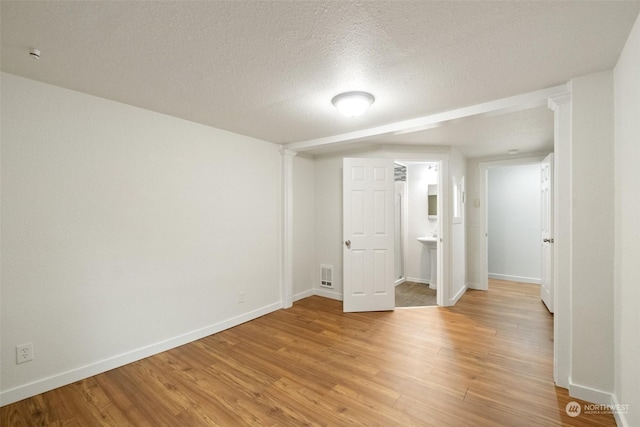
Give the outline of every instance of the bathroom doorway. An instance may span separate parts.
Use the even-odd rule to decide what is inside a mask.
[[[439,162],[427,161],[395,161],[395,253],[396,307],[414,307],[437,306],[439,255],[438,257],[439,235],[439,173]]]

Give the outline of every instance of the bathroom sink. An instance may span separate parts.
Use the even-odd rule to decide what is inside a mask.
[[[422,237],[418,237],[417,240],[426,246],[426,248],[430,253],[431,270],[431,274],[429,284],[429,289],[437,289],[437,244],[438,238],[431,236],[426,236]]]

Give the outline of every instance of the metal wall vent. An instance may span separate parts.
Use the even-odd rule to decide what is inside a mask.
[[[321,272],[321,281],[320,286],[322,287],[329,288],[333,288],[333,266],[329,265],[322,265],[320,266]]]

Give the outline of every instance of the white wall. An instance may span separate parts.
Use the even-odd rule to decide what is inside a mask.
[[[572,156],[571,163],[572,201],[572,264],[571,317],[572,331],[571,378],[570,393],[574,396],[601,403],[608,403],[608,397],[604,394],[613,392],[613,297],[614,205],[614,175],[613,140],[614,136],[613,103],[613,75],[611,70],[572,79]]]
[[[428,185],[438,184],[438,172],[433,167],[429,170],[429,164],[423,163],[408,163],[407,174],[408,200],[407,252],[405,255],[407,275],[408,280],[423,283],[429,283],[431,271],[430,264],[431,260],[429,246],[417,241],[417,237],[432,236],[437,227],[437,221],[428,219]]]
[[[615,375],[615,396],[617,403],[629,405],[629,413],[620,415],[622,425],[630,427],[640,425],[640,265],[640,225],[638,221],[640,206],[640,98],[640,16],[636,22],[614,71],[615,101],[615,167],[613,172],[615,179],[615,259],[614,316],[615,320],[614,345]]]
[[[293,158],[293,283],[293,297],[294,301],[304,297],[312,295],[314,286],[318,285],[320,279],[319,266],[315,264],[315,200],[314,196],[315,186],[315,166],[313,157],[299,154]]]
[[[488,213],[488,257],[489,277],[494,278],[540,284],[541,272],[540,176],[540,166],[536,164],[525,165],[493,168],[488,170],[488,191],[487,195]]]
[[[14,401],[138,359],[212,333],[280,307],[281,159],[276,145],[69,90],[2,73],[1,77],[2,199],[1,344],[2,404]],[[35,361],[15,365],[15,345],[30,342],[34,345]],[[246,303],[239,304],[239,290],[244,290]]]
[[[316,158],[315,162],[315,228],[316,244],[315,248],[316,258],[316,265],[325,264],[334,266],[334,290],[321,289],[316,285],[316,292],[324,296],[341,300],[343,295],[343,258],[342,241],[343,227],[342,220],[343,216],[342,209],[342,156],[337,156]]]
[[[481,179],[479,169],[480,160],[476,159],[467,159],[466,184],[466,195],[467,201],[466,205],[467,227],[466,231],[467,263],[466,269],[467,273],[467,286],[472,289],[482,289],[482,284],[487,280],[481,276],[484,269],[482,266],[483,260],[481,259],[482,247],[485,241],[481,226],[482,213],[481,210],[486,208],[480,205],[480,185]]]

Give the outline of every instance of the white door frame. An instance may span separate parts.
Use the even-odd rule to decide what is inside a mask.
[[[452,235],[451,224],[452,220],[451,211],[451,186],[448,160],[438,162],[438,233],[437,250],[438,254],[437,265],[437,290],[436,301],[439,306],[451,306],[455,304],[451,300],[451,283]]]
[[[557,385],[568,389],[571,372],[571,354],[572,350],[571,333],[572,328],[571,313],[572,272],[571,267],[572,250],[571,219],[572,212],[571,165],[572,140],[571,125],[571,84],[566,92],[548,98],[548,107],[554,111],[554,248],[554,380]]]
[[[439,306],[450,306],[454,304],[450,301],[450,284],[451,237],[450,198],[450,189],[448,166],[448,158],[438,154],[430,155],[421,154],[413,158],[409,158],[405,156],[394,157],[394,161],[401,163],[437,163],[438,167],[438,230],[437,253],[437,292],[436,301]],[[410,203],[409,199],[406,203]]]
[[[493,168],[539,164],[546,156],[531,157],[493,161],[478,163],[479,177],[479,197],[481,209],[480,210],[480,227],[482,242],[480,246],[480,263],[481,269],[480,282],[477,289],[484,290],[488,290],[488,202],[488,171]]]
[[[408,189],[407,182],[404,181],[403,191],[402,195],[400,213],[401,216],[400,221],[400,249],[402,253],[401,261],[402,265],[402,278],[395,277],[395,282],[396,286],[406,281],[406,258],[408,247],[407,237],[408,217],[408,213],[406,208],[408,204]],[[407,166],[400,161],[394,160],[394,165],[398,164],[406,168]]]

